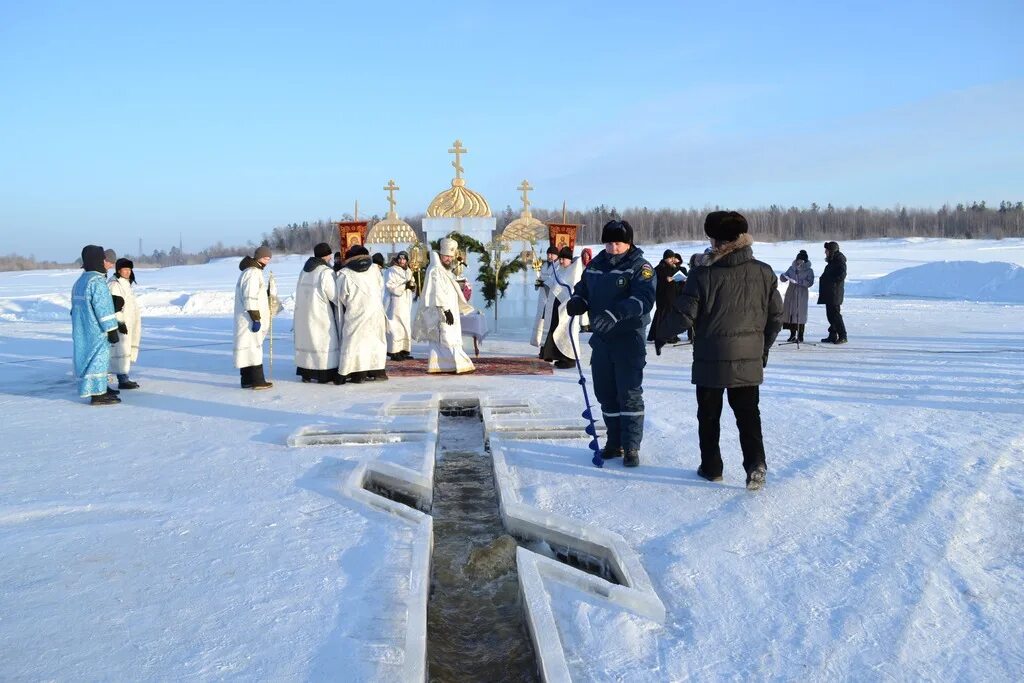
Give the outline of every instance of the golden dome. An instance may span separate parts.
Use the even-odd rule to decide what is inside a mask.
[[[451,183],[451,188],[440,193],[433,199],[427,210],[427,216],[432,217],[451,218],[488,217],[492,215],[488,204],[482,195],[471,190],[465,186],[465,181],[462,177],[461,155],[468,151],[458,139],[453,144],[453,148],[447,151],[456,156],[452,164],[455,170],[455,177]]]
[[[535,242],[547,239],[548,235],[548,228],[546,224],[535,218],[531,215],[526,215],[518,218],[510,222],[504,229],[501,234],[501,239],[508,242],[515,241]]]

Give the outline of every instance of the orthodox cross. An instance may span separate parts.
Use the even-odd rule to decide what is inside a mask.
[[[449,149],[448,153],[455,155],[455,159],[452,163],[456,173],[456,179],[460,179],[463,171],[464,170],[460,163],[460,156],[468,152],[466,148],[462,147],[462,144],[460,140],[455,140],[453,148]]]
[[[532,186],[529,185],[528,181],[524,179],[521,184],[517,189],[521,191],[522,193],[523,208],[524,212],[529,212],[529,207],[531,203],[528,198],[528,192],[533,190]]]
[[[388,191],[388,201],[390,205],[389,213],[394,215],[395,211],[396,200],[394,198],[394,192],[400,189],[395,183],[393,179],[390,179],[388,185],[383,188],[384,190]]]

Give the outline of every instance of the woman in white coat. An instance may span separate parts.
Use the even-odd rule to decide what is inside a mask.
[[[139,384],[130,379],[129,372],[132,364],[137,360],[141,336],[141,315],[133,289],[136,280],[133,270],[133,262],[128,259],[123,258],[116,260],[114,277],[107,284],[113,298],[119,333],[119,341],[110,348],[110,371],[118,377],[118,390],[127,390],[139,388]]]
[[[234,322],[234,364],[240,371],[242,388],[260,390],[272,388],[272,383],[265,380],[263,365],[263,344],[271,316],[268,285],[264,277],[264,269],[273,256],[268,246],[261,246],[255,250],[254,256],[244,256],[239,265],[241,273],[235,289]]]
[[[382,298],[382,278],[365,247],[355,245],[346,252],[346,257],[337,279],[338,326],[342,339],[338,374],[347,382],[360,383],[366,379],[388,380],[385,369],[387,349],[386,334],[386,321]]]
[[[789,283],[786,291],[783,306],[783,328],[790,331],[790,336],[785,342],[793,342],[804,343],[804,328],[807,321],[809,293],[809,288],[813,285],[815,276],[806,251],[801,249],[796,258],[788,270],[780,276],[780,282]]]
[[[575,355],[573,349],[574,343],[578,354],[579,344],[579,321],[570,325],[570,317],[564,312],[564,305],[572,296],[572,291],[581,278],[583,270],[581,258],[573,259],[572,252],[568,247],[562,247],[551,280],[552,289],[545,309],[544,332],[545,342],[541,350],[541,359],[554,363],[556,368],[564,369],[575,367]],[[570,287],[567,289],[556,281],[555,274],[558,280]]]
[[[418,314],[414,326],[414,339],[429,342],[430,350],[427,373],[448,373],[461,374],[475,371],[475,367],[463,348],[460,316],[471,314],[475,310],[466,300],[453,274],[449,269],[455,258],[457,243],[448,237],[440,240],[439,251],[430,251],[430,263],[425,276],[425,283]]]
[[[294,341],[296,372],[305,384],[314,381],[322,384],[333,381],[340,384],[338,373],[340,347],[336,314],[336,285],[335,274],[329,263],[332,253],[331,247],[324,242],[314,246],[314,255],[307,260],[296,284],[294,320]]]
[[[412,323],[411,313],[416,284],[412,272],[408,267],[408,254],[403,250],[393,258],[391,266],[384,271],[385,303],[385,311],[387,319],[387,354],[392,360],[401,361],[414,359],[411,355]]]

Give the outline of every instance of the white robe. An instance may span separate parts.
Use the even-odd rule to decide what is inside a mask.
[[[119,342],[111,347],[110,364],[110,372],[117,374],[128,374],[132,363],[137,360],[141,336],[141,314],[136,300],[131,282],[127,278],[115,277],[107,283],[112,296],[120,296],[124,301],[124,308],[116,314],[117,323],[123,323],[128,329],[127,334],[119,333]]]
[[[263,350],[262,345],[270,325],[270,312],[268,292],[263,269],[257,266],[250,266],[243,270],[236,285],[234,312],[234,366],[240,368],[263,365]],[[248,310],[258,311],[260,315],[261,328],[259,332],[252,332]]]
[[[558,323],[553,332],[553,340],[557,349],[564,355],[570,359],[576,358],[580,348],[579,341],[579,332],[581,321],[577,320],[571,327],[571,338],[570,334],[570,317],[565,310],[565,305],[572,296],[572,291],[581,278],[583,270],[582,261],[578,256],[566,268],[556,264],[554,271],[562,283],[569,285],[570,290],[558,283],[553,274],[550,279],[551,285],[551,293],[547,300],[543,325],[543,337],[546,341],[553,319],[554,303],[559,302]],[[572,350],[575,342],[576,354]]]
[[[410,269],[392,265],[384,271],[385,297],[385,311],[387,318],[387,353],[395,353],[403,351],[411,351],[411,313],[414,293],[405,284],[409,282],[414,282],[413,273]]]
[[[295,295],[294,330],[295,363],[298,368],[310,370],[325,370],[338,368],[340,347],[337,322],[335,311],[336,285],[334,271],[320,259],[316,259],[321,262],[311,271],[303,269],[298,278]]]
[[[349,267],[342,267],[337,276],[338,327],[341,335],[339,374],[344,376],[355,373],[385,369],[387,348],[386,337],[386,320],[382,299],[382,280],[379,269],[372,262],[369,268],[361,272]]]
[[[413,330],[415,340],[430,342],[428,373],[454,373],[459,374],[473,371],[475,367],[463,348],[460,315],[467,315],[474,311],[473,307],[467,302],[453,274],[441,264],[437,251],[431,251],[420,307]],[[453,316],[453,325],[446,324],[444,313],[447,309]]]
[[[530,340],[530,344],[537,347],[541,347],[545,340],[544,328],[545,324],[545,312],[548,306],[548,299],[554,284],[551,274],[557,262],[556,260],[554,263],[545,261],[541,268],[538,278],[543,284],[538,290],[538,297],[535,317]]]

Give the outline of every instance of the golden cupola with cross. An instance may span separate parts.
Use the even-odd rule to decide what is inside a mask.
[[[451,182],[451,188],[439,193],[432,201],[427,210],[427,216],[433,218],[456,218],[491,217],[491,210],[485,198],[478,193],[468,188],[462,175],[464,169],[461,164],[461,155],[469,151],[462,146],[461,141],[456,140],[448,152],[455,155],[455,160],[451,162],[455,170],[455,176]]]

